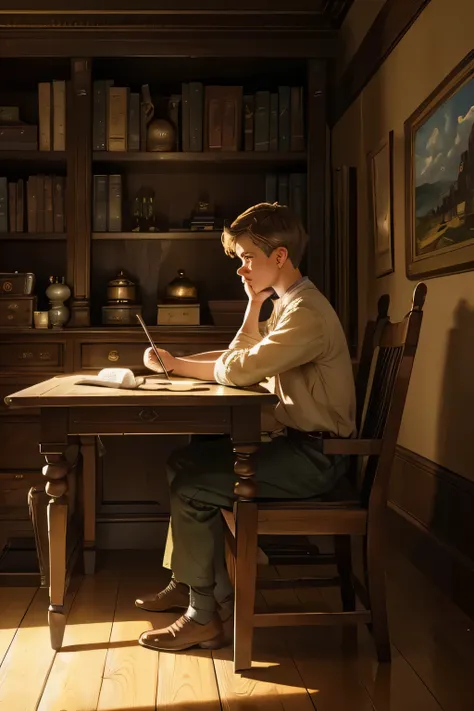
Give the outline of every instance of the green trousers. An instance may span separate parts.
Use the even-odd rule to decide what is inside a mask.
[[[234,487],[236,480],[231,440],[225,437],[207,441],[194,441],[188,446],[173,453],[168,462],[167,471],[169,483],[171,517],[163,565],[172,570],[177,580],[193,587],[214,586],[215,561],[224,558],[224,531],[220,508],[231,509],[235,500]],[[262,443],[256,455],[256,478],[258,498],[275,499],[309,498],[330,491],[346,470],[346,459],[342,457],[328,457],[315,450],[312,446],[293,442],[285,437],[279,437],[269,442]]]

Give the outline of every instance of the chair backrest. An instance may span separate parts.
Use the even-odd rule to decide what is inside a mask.
[[[366,397],[374,352],[379,344],[380,337],[385,323],[389,320],[388,313],[390,302],[390,298],[388,294],[384,294],[379,298],[377,306],[377,316],[375,320],[369,320],[366,325],[355,382],[356,394],[356,424],[357,432],[359,432],[364,405]]]
[[[412,308],[402,321],[395,323],[385,320],[378,338],[378,343],[374,350],[368,381],[366,395],[361,417],[359,435],[361,439],[382,439],[381,452],[379,456],[369,456],[363,463],[361,474],[361,500],[363,505],[369,507],[369,516],[372,509],[380,512],[387,501],[390,476],[398,437],[420,332],[427,289],[425,283],[419,283],[414,290]]]

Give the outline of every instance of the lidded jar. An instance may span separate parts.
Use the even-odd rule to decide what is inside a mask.
[[[197,288],[193,282],[185,275],[185,271],[182,269],[178,269],[178,276],[169,283],[166,289],[166,301],[169,303],[196,303],[198,299],[197,294]]]

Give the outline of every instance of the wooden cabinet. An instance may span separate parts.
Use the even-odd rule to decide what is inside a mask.
[[[10,372],[30,370],[51,372],[55,373],[63,371],[64,357],[64,348],[62,344],[51,342],[41,342],[25,341],[20,343],[10,342],[6,342],[0,343],[0,370]]]

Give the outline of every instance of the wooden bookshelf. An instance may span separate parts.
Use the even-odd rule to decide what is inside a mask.
[[[142,240],[168,240],[172,241],[179,240],[219,240],[222,232],[218,230],[208,231],[198,231],[185,230],[181,231],[155,232],[92,232],[92,240],[105,240],[109,241],[118,240],[131,240],[135,241]]]
[[[57,241],[63,241],[67,239],[66,233],[38,233],[16,232],[9,232],[7,233],[0,233],[0,241],[36,241],[40,242]]]
[[[28,168],[38,166],[47,166],[48,170],[58,166],[65,166],[67,158],[67,151],[44,151],[14,150],[0,150],[0,165],[8,164],[10,165],[13,163],[22,165],[28,163]]]
[[[0,233],[2,272],[34,272],[39,311],[51,308],[45,293],[51,275],[63,276],[72,293],[68,302],[71,317],[64,330],[2,329],[1,375],[3,396],[51,376],[102,367],[113,350],[120,353],[120,365],[131,368],[142,363],[145,340],[139,327],[102,325],[102,307],[107,304],[107,285],[122,270],[136,285],[142,313],[160,345],[176,355],[226,349],[235,332],[214,326],[208,306],[209,300],[246,298],[237,271],[239,260],[226,257],[220,241],[221,232],[169,231],[171,226],[187,224],[200,202],[209,202],[212,215],[230,221],[250,205],[266,200],[268,174],[276,174],[279,180],[300,172],[307,185],[307,228],[310,238],[304,270],[324,292],[331,245],[327,224],[327,126],[326,103],[327,64],[319,35],[305,46],[300,31],[291,33],[278,22],[278,31],[269,31],[266,23],[249,39],[248,22],[258,22],[251,14],[229,31],[223,13],[216,12],[212,25],[202,32],[203,15],[176,40],[175,30],[163,29],[164,16],[159,16],[159,37],[148,36],[148,29],[135,30],[128,26],[79,28],[62,20],[49,27],[47,16],[35,31],[0,30],[3,42],[0,106],[19,106],[21,119],[30,125],[39,125],[38,82],[67,81],[66,151],[0,151],[0,176],[13,183],[35,175],[54,175],[66,178],[65,233]],[[206,85],[242,86],[244,95],[259,91],[277,92],[279,86],[300,86],[304,88],[305,151],[106,152],[93,150],[108,143],[94,141],[94,82],[108,80],[135,93],[148,82],[156,108],[155,117],[165,117],[170,96],[182,93],[182,84],[193,81]],[[140,519],[144,504],[165,520],[169,512],[166,483],[158,486],[170,450],[188,441],[143,437],[138,444],[121,437],[107,444],[107,455],[98,462],[101,487],[96,506],[108,541],[120,539],[121,517],[129,516],[139,537],[155,535]],[[3,444],[0,473],[27,472],[23,481],[24,519],[28,521],[27,494],[30,487],[40,482],[43,459],[38,455],[39,424],[35,414],[0,419],[0,438]],[[192,327],[157,327],[157,303],[165,298],[167,286],[181,268],[197,287],[203,325]],[[94,228],[95,175],[121,175],[121,232],[96,232]],[[135,201],[141,190],[153,192],[156,223],[161,232],[133,232]],[[130,470],[148,473],[130,485]],[[0,526],[0,533],[6,541],[16,530]],[[0,475],[0,495],[10,483],[2,484]],[[107,203],[106,225],[111,224]]]

